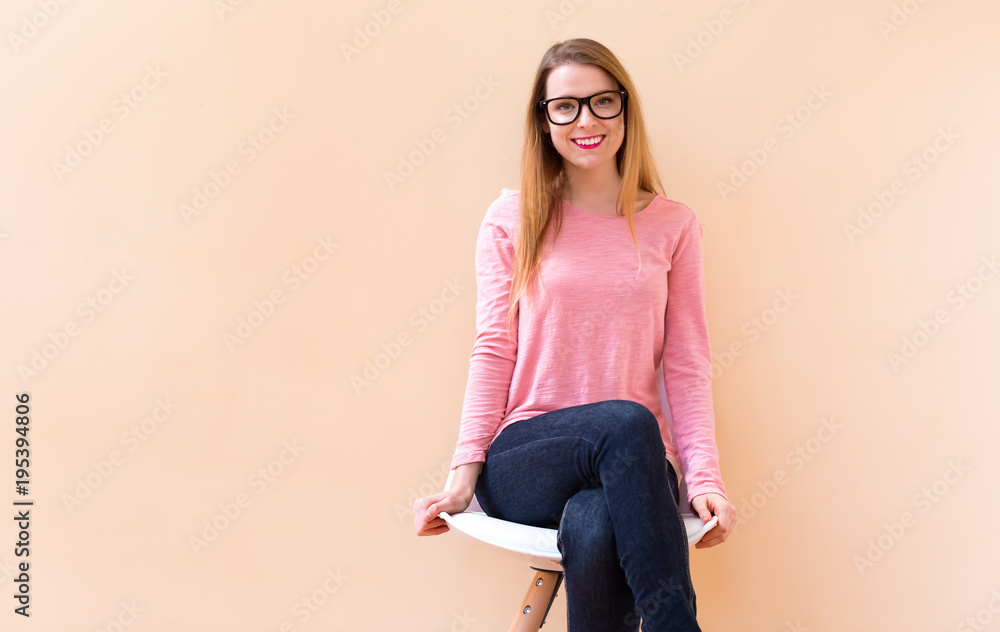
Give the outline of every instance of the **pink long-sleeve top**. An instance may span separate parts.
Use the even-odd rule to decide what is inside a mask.
[[[562,227],[557,237],[551,226],[540,264],[541,278],[519,302],[509,339],[506,328],[514,251],[512,240],[519,220],[519,192],[504,188],[488,209],[480,228],[476,251],[477,305],[477,335],[472,352],[458,440],[450,468],[471,462],[484,461],[489,445],[504,428],[518,421],[565,407],[622,398],[643,404],[657,417],[668,460],[686,479],[688,502],[701,493],[715,492],[727,496],[719,468],[712,399],[710,346],[705,313],[700,224],[690,207],[659,195],[633,218],[641,259],[641,269],[625,217],[601,216],[564,202]],[[661,362],[670,420],[661,408],[656,371]]]

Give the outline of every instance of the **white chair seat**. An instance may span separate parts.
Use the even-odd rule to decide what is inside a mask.
[[[562,571],[561,554],[557,546],[557,530],[514,523],[489,516],[483,511],[474,495],[471,505],[465,511],[457,514],[439,513],[449,528],[465,537],[500,548],[528,562],[531,567],[539,570]],[[717,523],[717,517],[704,524],[698,516],[690,514],[682,514],[687,532],[689,546],[693,546],[709,530]],[[454,470],[451,471],[444,488],[448,490]]]

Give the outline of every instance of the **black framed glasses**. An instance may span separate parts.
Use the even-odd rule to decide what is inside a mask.
[[[614,119],[622,113],[627,96],[627,90],[615,90],[603,91],[587,97],[558,97],[540,101],[539,106],[545,111],[549,121],[556,125],[567,125],[576,121],[585,103],[595,117],[603,119]]]

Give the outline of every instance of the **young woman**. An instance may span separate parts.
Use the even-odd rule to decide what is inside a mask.
[[[735,526],[736,512],[727,499],[719,468],[712,405],[710,348],[705,314],[700,225],[689,207],[664,197],[649,146],[642,112],[632,80],[613,53],[592,39],[573,39],[553,45],[540,62],[529,103],[519,192],[505,189],[487,211],[477,240],[477,325],[450,490],[419,499],[414,505],[417,535],[434,535],[448,530],[439,512],[464,512],[475,495],[488,515],[515,522],[557,529],[567,595],[568,627],[572,632],[638,630],[640,617],[646,631],[699,630],[676,469],[683,465],[689,504],[705,523],[717,514],[719,522],[696,546],[704,549],[724,542]],[[671,419],[661,410],[656,372],[661,363]]]

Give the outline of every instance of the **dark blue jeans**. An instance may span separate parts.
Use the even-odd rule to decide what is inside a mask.
[[[643,632],[701,631],[696,619],[696,598],[690,573],[686,531],[678,508],[679,496],[677,475],[668,461],[654,413],[640,403],[623,400],[610,400],[565,408],[513,423],[500,433],[489,448],[476,487],[477,500],[488,515],[513,522],[557,529],[564,574],[569,632],[636,632],[641,618]]]

